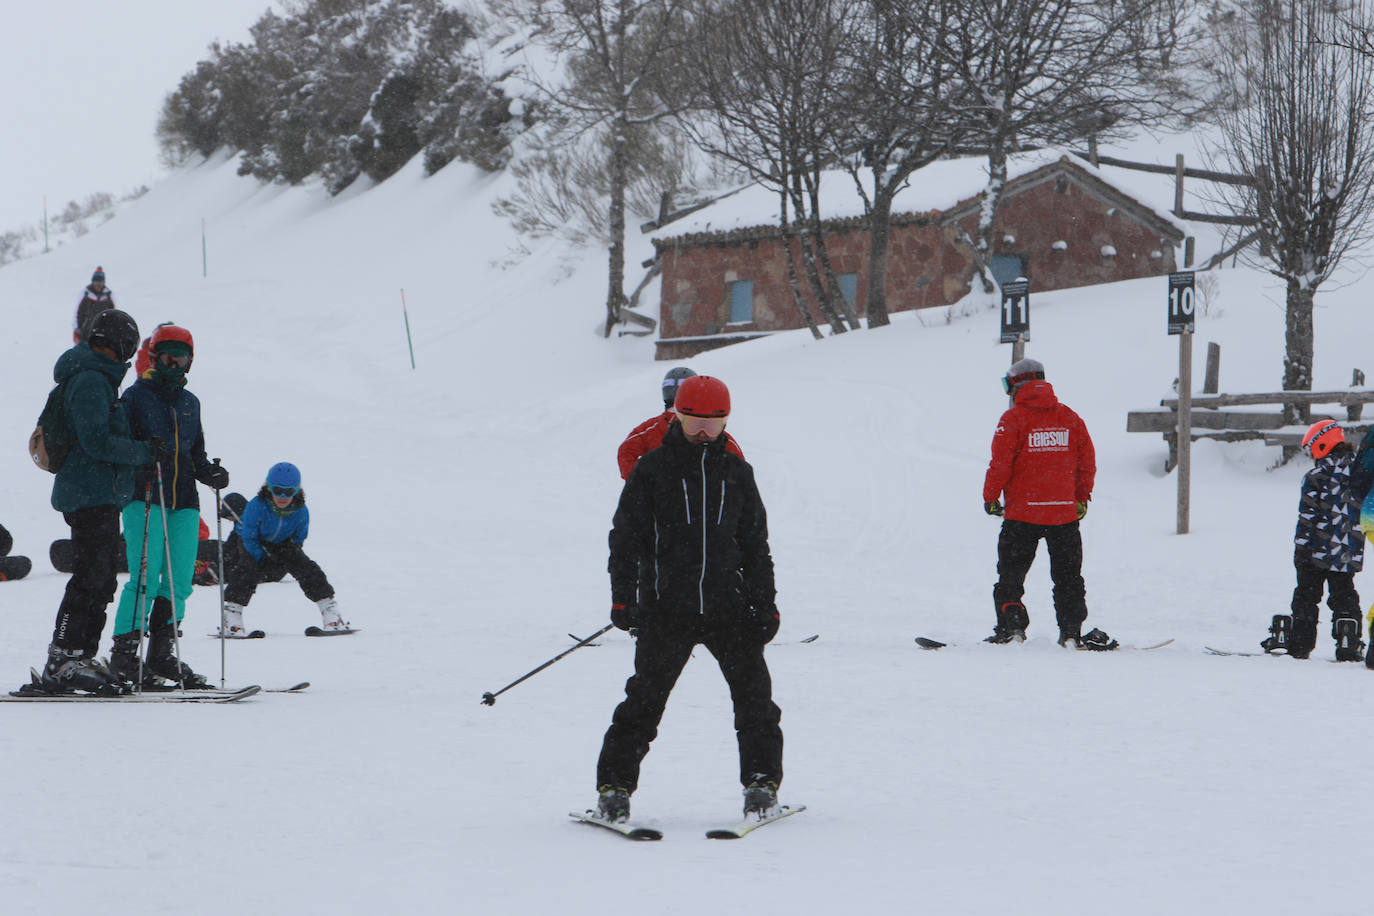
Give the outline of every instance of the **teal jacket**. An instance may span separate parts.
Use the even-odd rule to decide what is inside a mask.
[[[126,412],[116,398],[117,390],[129,367],[93,350],[85,343],[79,343],[59,356],[53,371],[54,380],[59,384],[70,379],[64,393],[64,408],[77,440],[55,478],[51,499],[53,508],[63,513],[104,505],[122,508],[133,499],[135,469],[152,461],[148,443],[132,441]]]

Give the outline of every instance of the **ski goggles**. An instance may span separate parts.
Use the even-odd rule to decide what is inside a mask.
[[[182,369],[188,368],[192,360],[192,355],[174,355],[164,351],[160,351],[155,354],[155,358],[158,363],[164,366],[174,367]]]
[[[712,438],[718,437],[724,430],[728,417],[699,417],[687,414],[680,414],[679,418],[684,433],[688,436],[694,436],[704,432]]]
[[[299,488],[290,486],[270,486],[269,491],[272,496],[279,498],[291,498],[295,496]]]

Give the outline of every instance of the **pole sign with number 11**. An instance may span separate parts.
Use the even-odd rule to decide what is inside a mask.
[[[1029,305],[1029,281],[1021,279],[1003,284],[1001,288],[1002,298],[1000,343],[1015,343],[1018,339],[1029,340],[1030,336]]]
[[[1168,335],[1175,335],[1194,332],[1195,311],[1194,303],[1195,283],[1195,271],[1182,271],[1170,273],[1168,279]]]

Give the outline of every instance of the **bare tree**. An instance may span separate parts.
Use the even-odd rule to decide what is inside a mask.
[[[1124,134],[1133,125],[1165,116],[1157,69],[1147,79],[1140,71],[1145,62],[1162,67],[1179,35],[1173,27],[1176,17],[1159,15],[1160,0],[964,0],[956,5],[958,22],[943,32],[942,52],[977,99],[968,126],[971,147],[987,152],[989,175],[973,246],[985,292],[994,289],[986,270],[995,211],[1007,182],[1007,155],[1023,148],[1059,144],[1086,136]],[[1157,28],[1142,29],[1143,22],[1154,22]]]
[[[1221,60],[1221,70],[1238,106],[1221,114],[1219,143],[1209,153],[1229,170],[1254,176],[1255,187],[1218,186],[1218,192],[1236,212],[1254,212],[1259,218],[1259,263],[1287,283],[1283,390],[1311,390],[1314,345],[1313,308],[1315,292],[1335,271],[1345,256],[1369,243],[1374,217],[1374,57],[1357,49],[1371,27],[1367,18],[1351,19],[1359,10],[1342,12],[1326,0],[1255,0],[1244,7],[1244,21],[1231,34],[1231,47]],[[1307,421],[1309,408],[1290,404],[1284,411],[1289,422]]]
[[[834,140],[846,147],[836,151],[853,178],[868,215],[870,240],[866,311],[869,328],[890,324],[886,284],[892,203],[914,172],[947,154],[958,140],[965,119],[954,112],[964,97],[964,88],[949,58],[937,52],[945,43],[945,30],[957,23],[958,0],[936,0],[915,4],[902,0],[861,0],[842,103],[855,122]]]
[[[850,0],[731,0],[722,4],[705,3],[711,8],[710,29],[704,31],[690,72],[702,95],[697,116],[684,122],[702,150],[731,164],[740,173],[779,193],[779,222],[795,306],[815,337],[822,336],[802,297],[796,255],[822,314],[835,334],[847,331],[846,321],[857,327],[829,266],[820,201],[821,174],[832,161],[834,137],[845,132],[848,122],[837,101],[856,5]]]
[[[609,336],[627,300],[624,290],[627,194],[636,177],[643,177],[645,163],[663,160],[662,132],[671,129],[675,112],[665,101],[664,86],[673,85],[690,24],[685,0],[517,0],[512,4],[534,25],[539,37],[567,63],[567,84],[556,87],[540,84],[558,119],[553,123],[554,146],[571,146],[581,155],[584,172],[587,157],[601,157],[607,206],[605,233],[609,253],[604,335]],[[563,167],[564,172],[578,170],[577,162]],[[559,161],[556,153],[545,163]],[[588,142],[584,134],[597,135]]]

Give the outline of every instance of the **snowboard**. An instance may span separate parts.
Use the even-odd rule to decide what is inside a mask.
[[[950,644],[919,636],[914,639],[919,648],[927,650],[935,650],[956,644]],[[1170,638],[1152,644],[1141,646],[1133,646],[1121,645],[1118,649],[1142,651],[1147,651],[1162,648],[1173,643],[1174,639]],[[1093,651],[1091,650],[1074,650],[1078,651]],[[1108,651],[1118,651],[1116,650],[1104,650]]]
[[[5,556],[0,558],[0,581],[5,581],[21,579],[28,575],[31,570],[32,564],[30,558],[23,556]]]
[[[71,539],[64,538],[53,541],[50,546],[49,553],[50,562],[54,569],[61,573],[71,574],[74,569],[73,549]],[[128,572],[126,543],[121,535],[117,542],[118,560],[116,572],[122,574]]]

